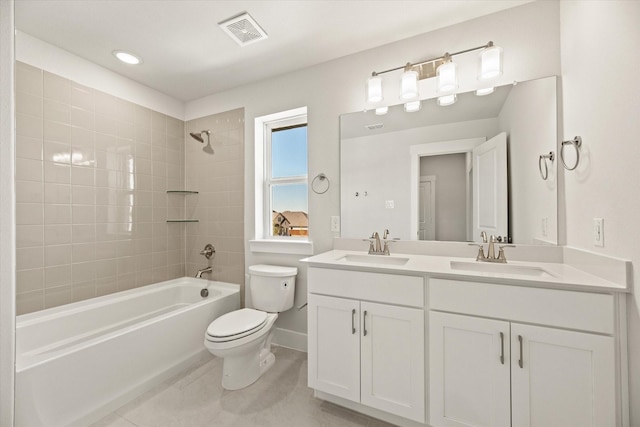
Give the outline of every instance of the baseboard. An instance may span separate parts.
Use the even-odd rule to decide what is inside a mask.
[[[289,348],[303,352],[307,352],[307,334],[285,329],[279,328],[274,329],[274,335],[272,341],[273,344],[283,347]]]
[[[429,427],[429,424],[421,423],[392,414],[358,403],[349,400],[334,396],[330,394],[315,390],[314,395],[316,398],[330,402],[343,407],[369,416],[401,427]]]

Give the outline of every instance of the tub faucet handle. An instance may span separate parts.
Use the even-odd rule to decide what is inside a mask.
[[[202,255],[206,257],[207,259],[211,259],[215,254],[216,251],[214,246],[211,244],[206,244],[206,245],[202,251],[200,251],[200,255]]]

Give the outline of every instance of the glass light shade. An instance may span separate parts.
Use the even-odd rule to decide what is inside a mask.
[[[447,95],[441,96],[437,98],[437,104],[440,106],[447,106],[451,105],[455,103],[457,98],[455,94],[451,94]]]
[[[490,46],[482,51],[479,56],[479,64],[478,79],[481,80],[492,78],[502,74],[502,63],[503,49],[498,46]]]
[[[400,100],[407,100],[412,99],[418,97],[418,72],[411,70],[407,70],[402,74],[401,81],[401,91]]]
[[[445,93],[453,91],[458,88],[456,63],[452,62],[447,62],[439,66],[437,70],[437,89],[439,93]]]
[[[493,93],[495,89],[494,87],[489,87],[485,88],[477,89],[475,93],[478,96],[484,96]]]
[[[418,101],[414,101],[408,102],[404,104],[404,111],[407,112],[416,112],[420,110],[421,108],[421,102],[419,99]]]
[[[366,99],[368,103],[374,103],[379,102],[383,100],[382,89],[382,78],[377,75],[376,76],[372,76],[367,80],[366,95]]]
[[[378,115],[383,115],[388,113],[388,106],[382,106],[384,107],[379,107],[375,109],[375,114]]]

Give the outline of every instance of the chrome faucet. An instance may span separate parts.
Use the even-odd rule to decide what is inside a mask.
[[[203,273],[208,273],[212,272],[212,267],[211,266],[201,269],[198,270],[195,276],[195,278],[201,278]]]
[[[496,239],[495,235],[490,235],[488,239],[488,244],[487,255],[485,256],[483,244],[470,243],[469,245],[478,246],[479,250],[475,261],[484,262],[507,263],[506,257],[504,252],[504,248],[509,247],[515,247],[515,245],[500,245],[499,248],[498,254],[496,257],[495,250],[495,244],[497,240],[499,242],[503,239]],[[481,231],[481,236],[483,243],[487,243],[487,236],[485,231]]]

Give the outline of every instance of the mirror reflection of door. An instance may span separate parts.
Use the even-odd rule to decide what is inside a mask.
[[[445,154],[420,156],[420,174],[418,210],[419,214],[418,233],[418,240],[457,241],[463,241],[467,239],[468,210],[467,201],[471,189],[468,184],[467,165],[467,154],[463,152]],[[427,182],[427,177],[432,177],[429,189]],[[423,218],[425,223],[423,228]],[[432,200],[424,200],[428,198]]]
[[[435,240],[435,207],[436,199],[435,194],[436,188],[435,186],[436,176],[420,176],[419,193],[419,232],[418,240]]]
[[[507,148],[506,133],[503,132],[490,139],[473,150],[473,183],[474,188],[473,195],[473,222],[474,226],[473,237],[477,242],[481,232],[485,231],[487,235],[502,236],[507,236],[508,232],[507,197]]]

